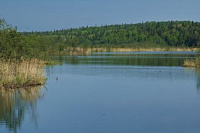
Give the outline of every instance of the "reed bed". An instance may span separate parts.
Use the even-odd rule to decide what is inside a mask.
[[[42,85],[44,84],[46,80],[45,76],[45,72],[44,68],[45,64],[44,62],[36,59],[29,59],[29,60],[11,61],[13,60],[4,61],[0,61],[0,88],[13,88],[11,89],[25,87],[31,86]]]
[[[188,59],[184,60],[183,68],[184,67],[195,67],[195,60],[193,59]]]
[[[200,66],[200,57],[196,57],[195,59],[186,59],[184,62],[183,67],[194,67],[199,68]]]
[[[104,47],[96,48],[85,48],[77,47],[75,48],[70,48],[66,49],[63,51],[59,53],[53,53],[56,55],[88,55],[95,52],[133,52],[150,51],[199,51],[199,48],[188,48],[184,47],[186,48],[172,47],[149,47],[145,48],[141,47],[127,48],[122,48],[112,47],[108,48]]]

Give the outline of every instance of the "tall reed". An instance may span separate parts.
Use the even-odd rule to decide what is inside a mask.
[[[193,59],[188,59],[184,60],[183,68],[184,67],[195,67],[195,60]]]
[[[196,57],[195,59],[188,59],[184,60],[184,62],[183,66],[186,67],[193,67],[200,68],[200,57]]]
[[[45,66],[44,62],[41,61],[36,59],[31,59],[27,60],[23,60],[17,61],[9,60],[5,61],[1,60],[0,63],[0,88],[15,88],[31,86],[40,85],[44,84],[46,80],[45,77],[45,73],[44,66]]]

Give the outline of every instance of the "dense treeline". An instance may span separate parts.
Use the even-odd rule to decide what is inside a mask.
[[[9,59],[20,59],[21,57],[26,58],[46,58],[50,54],[57,54],[62,53],[67,54],[76,51],[77,47],[83,50],[87,50],[89,48],[105,48],[108,50],[111,48],[130,48],[145,47],[149,48],[154,47],[200,47],[200,22],[186,21],[178,21],[156,22],[149,22],[134,24],[128,24],[114,25],[95,27],[85,27],[74,29],[60,30],[40,32],[25,32],[19,33],[16,28],[12,28],[11,26],[7,25],[4,20],[0,19],[0,58]]]
[[[196,47],[200,46],[200,23],[191,21],[170,21],[166,22],[149,22],[134,24],[129,24],[113,25],[97,27],[84,27],[76,29],[60,30],[55,31],[39,32],[34,32],[30,33],[26,32],[23,34],[27,36],[36,35],[50,41],[51,44],[48,43],[52,50],[62,51],[67,49],[70,47],[80,47],[84,48],[93,47],[125,47],[132,48],[140,46],[143,47],[149,47],[154,46],[163,47],[167,46],[174,47]]]
[[[0,19],[0,59],[7,60],[21,60],[22,58],[25,59],[31,59],[35,58],[40,59],[44,59],[48,54],[46,45],[44,44],[43,43],[44,38],[41,38],[38,36],[33,35],[25,36],[21,33],[17,32],[17,29],[12,27],[6,23],[6,21],[2,19]]]

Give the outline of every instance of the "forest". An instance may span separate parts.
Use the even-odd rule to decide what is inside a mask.
[[[48,31],[40,32],[18,32],[16,27],[14,28],[7,24],[4,19],[0,19],[0,58],[5,60],[12,59],[17,59],[25,58],[29,59],[33,58],[42,59],[46,59],[49,55],[53,55],[61,53],[68,54],[72,51],[78,50],[75,48],[81,48],[86,51],[89,48],[107,48],[108,51],[112,48],[135,48],[139,47],[143,48],[148,47],[148,48],[155,47],[200,47],[200,22],[186,21],[178,21],[156,22],[149,22],[134,24],[108,25],[97,27],[84,27],[73,29]]]
[[[111,48],[126,48],[149,47],[147,48],[156,47],[200,47],[200,22],[186,21],[168,21],[166,22],[149,22],[134,24],[109,25],[95,27],[87,27],[89,26],[78,28],[70,29],[39,32],[22,32],[23,35],[29,38],[37,38],[41,40],[44,47],[48,47],[50,53],[59,53],[65,51],[64,53],[66,54],[75,49],[72,49],[78,47],[84,49],[97,47],[110,49]]]

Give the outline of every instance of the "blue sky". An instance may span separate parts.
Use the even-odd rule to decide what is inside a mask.
[[[95,26],[115,24],[130,23],[134,23],[150,21],[158,21],[179,20],[183,20],[200,21],[200,0],[0,0],[0,18],[4,18],[7,22],[13,26],[17,26],[19,31],[44,31],[48,30],[61,29],[76,28],[84,26]]]

